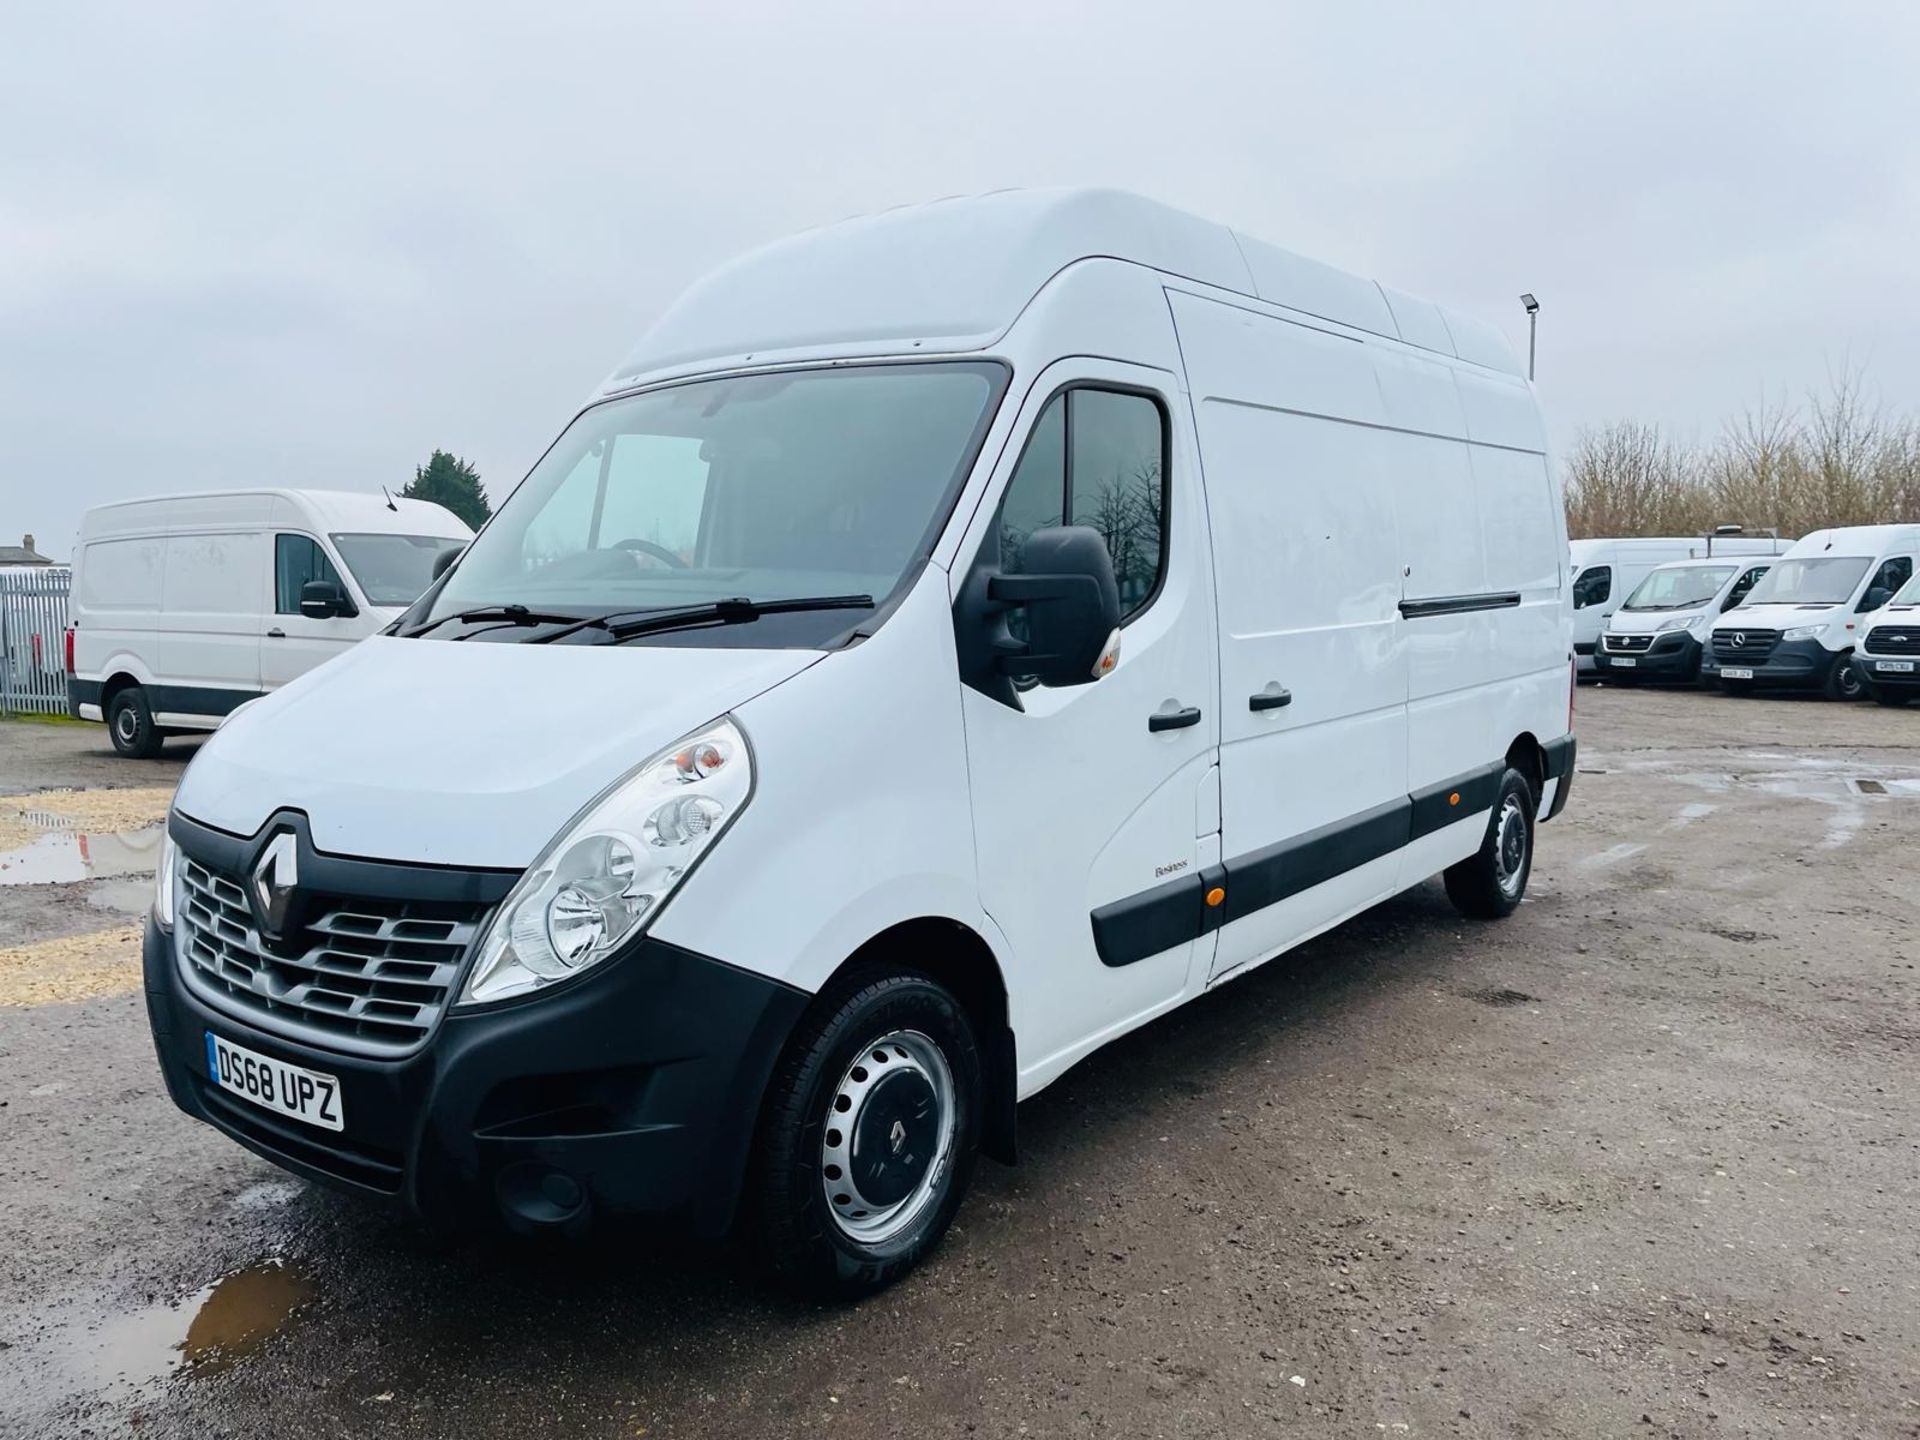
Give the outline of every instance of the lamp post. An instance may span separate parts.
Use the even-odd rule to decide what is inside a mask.
[[[1536,297],[1530,293],[1524,293],[1519,297],[1529,320],[1529,342],[1528,377],[1531,382],[1534,378],[1537,323],[1537,317],[1540,307]]]

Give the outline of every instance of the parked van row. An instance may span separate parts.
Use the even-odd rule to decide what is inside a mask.
[[[1913,694],[1913,658],[1920,655],[1920,628],[1905,621],[1915,607],[1911,587],[1920,553],[1920,525],[1880,525],[1819,530],[1788,545],[1774,559],[1748,560],[1713,536],[1717,557],[1670,562],[1651,569],[1609,619],[1594,655],[1595,672],[1619,683],[1661,679],[1694,682],[1740,696],[1764,689],[1816,689],[1834,699],[1872,698],[1902,704]],[[1604,545],[1632,542],[1573,542]]]
[[[1770,535],[1748,535],[1733,527],[1725,527],[1706,537],[1644,537],[1615,539],[1597,538],[1572,541],[1569,547],[1574,609],[1573,636],[1579,671],[1591,674],[1606,668],[1597,658],[1610,620],[1631,602],[1657,567],[1694,559],[1723,562],[1741,556],[1777,556],[1791,543]],[[1661,654],[1669,658],[1685,646],[1664,645]]]
[[[179,1107],[288,1170],[440,1218],[551,1232],[627,1213],[717,1234],[742,1221],[769,1267],[809,1288],[857,1294],[895,1278],[940,1238],[980,1153],[1013,1160],[1017,1105],[1110,1041],[1432,875],[1469,917],[1508,916],[1526,895],[1536,825],[1566,805],[1574,758],[1568,540],[1535,396],[1505,339],[1483,324],[1134,196],[1078,191],[994,193],[837,224],[740,259],[690,290],[578,414],[472,543],[391,628],[234,715],[201,749],[180,783],[145,944],[146,994],[166,1086]]]
[[[389,624],[426,589],[436,565],[471,539],[471,529],[439,504],[390,496],[314,490],[257,489],[182,495],[104,505],[86,511],[76,545],[66,644],[69,709],[78,718],[106,722],[116,750],[128,756],[152,756],[170,733],[213,730],[234,708],[293,680]]]

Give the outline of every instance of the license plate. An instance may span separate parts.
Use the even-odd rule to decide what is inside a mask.
[[[1916,664],[1912,661],[1876,661],[1877,670],[1881,672],[1889,672],[1910,673],[1914,671]]]
[[[340,1132],[344,1126],[338,1080],[333,1076],[296,1067],[251,1051],[206,1032],[206,1053],[210,1079],[224,1090],[271,1111],[318,1127]]]
[[[1637,658],[1625,656],[1609,656],[1610,664],[1616,667],[1633,668],[1637,666]]]
[[[1754,670],[1746,668],[1722,667],[1719,673],[1725,678],[1740,680],[1750,680],[1754,678]]]

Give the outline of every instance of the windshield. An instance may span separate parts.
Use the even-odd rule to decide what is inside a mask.
[[[1920,606],[1920,572],[1917,572],[1895,595],[1889,603],[1893,606],[1904,607]]]
[[[1688,566],[1655,569],[1636,587],[1622,607],[1629,611],[1670,610],[1696,607],[1708,603],[1735,573],[1737,565],[1705,567]]]
[[[1849,600],[1870,563],[1869,558],[1854,556],[1817,556],[1781,559],[1748,594],[1745,604],[1752,606],[1771,604],[1841,604]]]
[[[332,533],[331,540],[370,604],[383,607],[405,607],[417,600],[431,582],[435,559],[446,551],[459,549],[466,541],[451,537],[369,533]]]
[[[699,604],[740,597],[760,602],[830,595],[870,595],[880,603],[932,546],[982,435],[1006,370],[994,363],[853,366],[727,378],[671,386],[596,406],[575,419],[477,538],[434,600],[428,622],[480,607],[525,606],[531,611],[585,616]],[[838,631],[850,618],[822,611],[812,618]],[[751,643],[770,643],[756,624]]]

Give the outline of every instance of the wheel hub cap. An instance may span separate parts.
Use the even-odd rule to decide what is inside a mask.
[[[919,1032],[899,1031],[877,1040],[856,1057],[832,1093],[824,1120],[820,1155],[822,1184],[835,1225],[850,1237],[869,1244],[886,1241],[909,1227],[938,1196],[950,1161],[956,1127],[955,1090],[950,1069],[937,1043]]]

